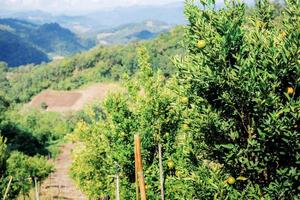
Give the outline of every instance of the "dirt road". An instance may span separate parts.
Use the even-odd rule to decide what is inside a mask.
[[[52,173],[43,183],[41,187],[40,195],[40,199],[43,200],[61,199],[74,200],[84,200],[88,199],[76,186],[73,180],[70,178],[69,173],[69,169],[72,163],[71,152],[72,150],[75,146],[75,144],[68,143],[61,146],[61,153],[55,161],[55,172]]]

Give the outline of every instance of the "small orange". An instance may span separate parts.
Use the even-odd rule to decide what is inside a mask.
[[[255,21],[255,23],[256,27],[261,28],[263,26],[263,22],[259,20]]]
[[[206,44],[205,40],[199,40],[197,43],[197,47],[201,49],[205,47],[206,45]]]
[[[287,93],[290,95],[294,93],[294,88],[290,86],[287,88]]]
[[[188,130],[189,129],[189,125],[187,124],[183,124],[182,127],[183,130]]]
[[[234,177],[231,176],[227,178],[226,182],[231,185],[235,183],[236,181]]]
[[[168,160],[167,164],[169,168],[169,169],[173,169],[174,168],[174,164],[173,160]]]
[[[182,102],[180,103],[187,104],[189,100],[187,97],[182,97],[180,101]]]
[[[282,38],[286,38],[287,35],[285,31],[281,32],[281,34]]]

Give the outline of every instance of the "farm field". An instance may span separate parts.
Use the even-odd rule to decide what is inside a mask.
[[[94,84],[82,89],[71,91],[62,91],[46,90],[35,96],[27,106],[40,109],[42,104],[45,103],[47,107],[47,111],[59,112],[76,111],[81,109],[85,106],[94,102],[103,100],[108,94],[114,92],[121,91],[119,84],[115,83],[100,83],[98,84]]]

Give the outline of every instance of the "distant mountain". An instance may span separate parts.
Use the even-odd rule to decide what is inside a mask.
[[[64,55],[75,54],[73,53],[79,52],[83,50],[87,50],[86,48],[82,46],[80,39],[73,33],[69,30],[61,27],[59,24],[55,23],[51,23],[49,24],[45,24],[39,27],[30,34],[31,41],[37,46],[46,51],[47,52],[51,53],[55,52],[55,54]]]
[[[13,66],[31,63],[37,64],[41,61],[48,61],[46,54],[53,56],[63,56],[72,54],[89,49],[90,47],[95,46],[93,42],[84,41],[76,36],[74,33],[67,29],[62,27],[56,23],[51,23],[40,25],[34,24],[26,21],[14,19],[0,19],[0,30],[2,30],[1,41],[1,47],[0,56],[7,59],[2,61],[5,61],[9,63],[9,66]],[[6,49],[10,50],[17,46],[23,46],[17,52],[14,56],[15,61],[13,61],[4,56]],[[30,60],[27,55],[28,59],[22,60],[23,56],[19,56],[21,52],[26,49],[32,49],[27,52],[24,52],[24,54],[28,53],[33,56]],[[13,44],[7,44],[13,40]],[[35,60],[34,56],[38,56]]]
[[[149,20],[139,23],[133,23],[124,25],[108,30],[100,32],[97,36],[97,42],[104,45],[115,44],[129,43],[129,42],[141,40],[145,40],[153,38],[159,34],[167,31],[174,27],[163,22]]]
[[[24,38],[29,36],[31,32],[38,28],[38,25],[36,25],[32,23],[22,20],[7,18],[0,18],[0,25],[4,25],[12,29],[13,32]]]
[[[47,55],[20,37],[6,29],[4,29],[0,27],[0,61],[3,61],[7,63],[9,67],[14,67],[27,64],[39,64],[43,62],[48,62],[49,60]]]

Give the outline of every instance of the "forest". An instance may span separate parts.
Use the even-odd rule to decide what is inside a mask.
[[[116,185],[112,175],[120,173],[120,191],[121,199],[135,199],[136,195],[134,152],[134,135],[139,134],[141,140],[144,176],[147,199],[159,199],[161,190],[158,146],[162,145],[162,161],[164,172],[164,183],[165,199],[288,199],[300,199],[300,89],[300,2],[296,0],[287,0],[282,4],[261,0],[257,1],[253,8],[240,1],[225,1],[225,8],[216,9],[214,0],[201,0],[200,4],[190,0],[185,0],[185,13],[189,25],[180,26],[149,41],[135,42],[123,45],[99,46],[89,51],[46,64],[32,65],[11,69],[4,63],[0,64],[0,193],[4,193],[11,176],[14,176],[15,182],[9,192],[9,198],[14,199],[21,195],[26,195],[33,186],[34,179],[44,180],[55,168],[47,162],[47,157],[56,157],[59,153],[59,146],[69,140],[81,144],[73,153],[74,161],[71,168],[71,176],[83,192],[91,199],[107,198],[116,199]],[[24,105],[34,96],[46,89],[71,90],[93,83],[106,81],[117,82],[126,88],[125,92],[111,94],[104,100],[75,113],[67,114],[24,109]]]

